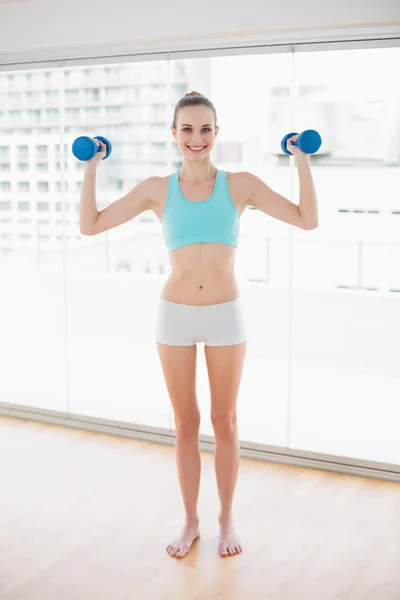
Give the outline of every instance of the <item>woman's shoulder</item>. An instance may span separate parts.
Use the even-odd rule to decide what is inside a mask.
[[[143,180],[143,184],[145,185],[147,197],[149,198],[151,209],[154,210],[162,206],[168,187],[169,176],[150,176]]]
[[[245,182],[247,179],[247,172],[244,171],[232,172],[225,171],[226,175],[231,177],[229,178],[231,179],[240,182]]]
[[[242,211],[248,205],[250,184],[251,178],[251,173],[246,171],[230,172],[226,171],[227,179],[231,195],[233,198],[234,202],[241,206]]]
[[[231,172],[225,171],[228,176],[228,174],[234,176],[237,180],[246,182],[252,175],[251,173],[247,171],[243,171]]]

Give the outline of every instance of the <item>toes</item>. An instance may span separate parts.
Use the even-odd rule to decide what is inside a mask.
[[[229,555],[234,555],[235,553],[234,546],[230,545],[232,546],[229,546]]]
[[[171,556],[175,556],[176,552],[177,552],[177,548],[175,546],[171,545],[170,545],[167,550],[168,552]]]
[[[236,551],[236,553],[241,553],[242,550],[240,545],[236,545],[235,547]]]
[[[185,556],[188,552],[189,548],[188,546],[184,545],[181,549],[180,548],[176,554],[177,557],[181,557]]]
[[[221,544],[219,548],[220,554],[222,556],[228,556],[228,551],[225,545]]]

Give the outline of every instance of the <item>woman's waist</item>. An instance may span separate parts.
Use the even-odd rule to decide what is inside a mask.
[[[221,277],[214,277],[209,274],[203,277],[199,276],[197,277],[192,275],[186,278],[170,276],[163,287],[161,297],[167,300],[180,303],[201,305],[202,304],[212,304],[234,300],[238,298],[240,294],[238,285],[234,273]]]
[[[204,270],[200,268],[193,268],[192,270],[183,272],[178,270],[174,271],[173,268],[167,280],[178,285],[185,286],[185,285],[190,286],[199,284],[216,286],[219,285],[222,287],[236,282],[236,278],[234,270],[230,271],[218,271]]]

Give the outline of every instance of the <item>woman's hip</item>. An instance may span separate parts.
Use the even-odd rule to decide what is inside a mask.
[[[244,342],[247,337],[241,297],[229,301],[205,305],[191,305],[178,303],[160,298],[157,317],[156,337],[158,342],[176,345],[192,345],[203,342],[207,345],[229,345]]]

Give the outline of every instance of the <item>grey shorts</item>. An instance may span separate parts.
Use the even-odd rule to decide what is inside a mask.
[[[209,305],[198,306],[175,303],[161,298],[158,310],[156,332],[156,340],[160,343],[177,346],[191,346],[203,342],[209,346],[218,346],[233,345],[246,341],[247,337],[246,328],[240,298],[232,301]]]

